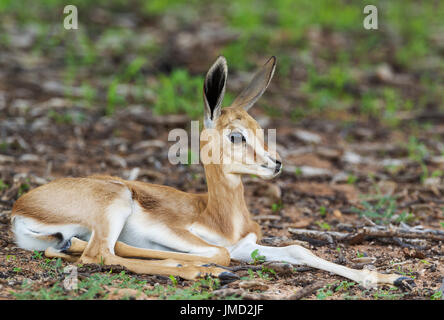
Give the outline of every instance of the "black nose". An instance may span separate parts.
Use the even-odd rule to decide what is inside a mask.
[[[276,166],[275,171],[276,173],[279,172],[282,166],[282,165],[281,161],[277,160],[274,162],[276,162]]]

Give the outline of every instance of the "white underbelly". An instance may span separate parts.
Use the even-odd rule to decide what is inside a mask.
[[[139,219],[132,214],[128,219],[118,239],[120,241],[127,244],[135,247],[155,250],[170,251],[176,251],[166,246],[162,245],[156,241],[156,236],[162,236],[157,232],[156,228],[151,228],[145,224],[140,224]]]
[[[178,236],[165,224],[157,219],[151,217],[149,212],[144,211],[139,204],[135,203],[131,214],[128,218],[120,235],[119,236],[118,240],[134,247],[156,250],[183,252],[187,252],[188,248],[182,239]]]

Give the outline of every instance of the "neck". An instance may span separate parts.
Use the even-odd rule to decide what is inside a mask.
[[[231,235],[232,239],[236,241],[238,237],[242,235],[244,227],[250,222],[250,215],[244,199],[244,190],[240,175],[234,174],[228,174],[223,171],[222,165],[205,165],[205,171],[208,188],[208,199],[207,206],[202,216],[213,229],[223,235]]]

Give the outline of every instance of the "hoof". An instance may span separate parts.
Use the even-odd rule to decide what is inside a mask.
[[[67,254],[69,254],[68,250],[69,250],[72,244],[70,239],[68,240],[67,241],[63,243],[62,247],[60,248],[60,252]]]
[[[394,285],[400,288],[409,290],[410,292],[415,286],[416,288],[416,285],[413,279],[409,277],[400,277],[394,281]]]
[[[218,277],[223,283],[227,283],[235,281],[241,278],[236,274],[228,271],[220,273]]]

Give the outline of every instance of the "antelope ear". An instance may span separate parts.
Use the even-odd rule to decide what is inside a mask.
[[[219,56],[215,62],[211,67],[208,72],[205,79],[204,86],[204,124],[206,128],[213,128],[215,120],[220,116],[221,112],[221,106],[225,91],[228,71],[225,57]]]
[[[241,107],[248,111],[254,104],[263,94],[268,86],[273,76],[275,69],[276,63],[276,59],[273,55],[256,73],[250,83],[240,94],[234,101],[232,105],[234,106]]]

